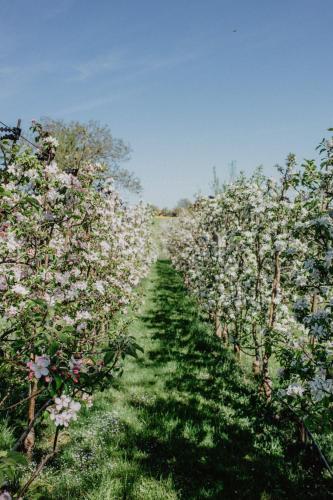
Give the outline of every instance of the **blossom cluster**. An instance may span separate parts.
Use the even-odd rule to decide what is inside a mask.
[[[68,396],[63,394],[59,397],[56,397],[54,400],[55,405],[49,408],[50,418],[54,422],[56,426],[67,427],[71,421],[77,419],[77,414],[81,407],[80,403],[72,399]]]

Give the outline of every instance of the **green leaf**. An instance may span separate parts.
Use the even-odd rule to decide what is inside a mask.
[[[49,351],[48,351],[50,356],[53,356],[57,351],[59,347],[58,341],[57,343],[54,339],[50,344]]]
[[[38,209],[41,207],[39,203],[35,198],[31,196],[26,196],[23,201],[28,203],[34,207]]]
[[[56,384],[56,389],[58,389],[62,386],[63,382],[63,380],[59,375],[55,374],[54,376],[55,386]]]
[[[14,451],[9,451],[7,456],[14,460],[17,464],[26,465],[28,462],[26,457],[23,453]]]
[[[11,192],[5,189],[1,186],[0,187],[0,192],[1,196],[11,196],[12,194]]]
[[[107,351],[104,356],[104,359],[103,360],[106,365],[114,358],[114,351]]]

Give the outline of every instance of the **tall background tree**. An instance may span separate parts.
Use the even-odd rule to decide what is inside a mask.
[[[90,121],[86,123],[82,123],[75,121],[67,123],[61,120],[54,120],[50,118],[43,118],[43,126],[59,141],[59,147],[56,154],[56,159],[57,163],[60,167],[68,169],[79,170],[83,163],[91,162],[93,164],[99,163],[107,165],[107,170],[105,175],[111,175],[117,189],[139,195],[142,191],[142,187],[140,181],[133,173],[120,164],[130,159],[131,147],[121,139],[114,137],[110,129],[107,125],[102,125],[95,121]]]
[[[189,208],[192,204],[191,200],[190,200],[187,198],[182,198],[177,202],[176,209],[185,209]]]

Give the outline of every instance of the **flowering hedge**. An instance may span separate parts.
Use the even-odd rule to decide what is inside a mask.
[[[310,429],[328,433],[332,428],[333,377],[333,138],[321,143],[319,147],[321,161],[307,161],[298,168],[293,154],[288,157],[285,168],[279,168],[280,178],[277,182],[266,178],[259,171],[250,178],[241,177],[215,197],[199,199],[188,213],[184,213],[169,240],[169,248],[175,267],[183,273],[186,285],[196,296],[201,306],[215,323],[216,333],[227,345],[232,345],[238,358],[243,353],[252,357],[254,374],[262,394],[269,400],[273,397],[294,412],[311,435]],[[280,362],[279,379],[273,388],[271,369],[272,357]]]
[[[0,168],[0,307],[3,320],[0,324],[1,372],[0,396],[2,411],[13,407],[18,413],[23,403],[28,406],[27,426],[16,444],[15,449],[24,448],[30,456],[35,443],[35,428],[40,418],[48,413],[58,430],[55,434],[54,451],[59,430],[76,418],[82,404],[90,406],[93,392],[108,383],[126,353],[134,355],[138,347],[133,339],[125,334],[127,306],[135,301],[135,287],[146,273],[152,258],[150,235],[150,213],[143,205],[127,208],[112,187],[112,179],[107,179],[104,165],[82,163],[79,169],[72,166],[61,170],[54,161],[57,141],[35,123],[32,128],[36,138],[37,151],[2,142],[3,164]]]

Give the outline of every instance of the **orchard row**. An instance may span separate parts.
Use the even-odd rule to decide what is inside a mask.
[[[0,327],[1,360],[0,365],[0,409],[21,432],[13,450],[24,449],[28,455],[32,455],[41,419],[52,419],[54,427],[54,452],[60,430],[76,419],[82,405],[90,406],[95,391],[106,386],[120,367],[121,360],[126,354],[135,355],[138,348],[133,338],[126,335],[128,306],[135,307],[137,299],[136,287],[149,268],[152,257],[150,234],[151,218],[149,210],[141,204],[134,207],[125,207],[114,188],[105,165],[81,162],[79,167],[60,168],[55,161],[57,141],[37,123],[33,127],[37,146],[36,151],[17,145],[2,142],[3,164],[0,168],[0,305],[2,320]],[[11,475],[11,464],[19,456],[12,451],[4,455],[3,460],[9,462],[4,479]]]
[[[169,240],[169,247],[175,267],[183,273],[186,284],[215,325],[217,335],[234,349],[237,358],[251,356],[254,377],[258,382],[259,392],[269,400],[273,398],[288,406],[311,428],[324,433],[332,427],[333,381],[333,139],[323,140],[318,149],[319,161],[306,161],[298,167],[294,155],[289,155],[285,168],[279,167],[279,180],[268,179],[259,171],[249,178],[241,176],[233,183],[224,187],[215,197],[199,199],[190,210],[184,213]],[[272,375],[271,363],[279,365],[278,377]]]

